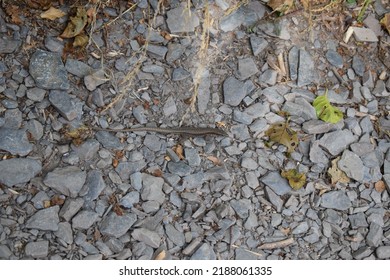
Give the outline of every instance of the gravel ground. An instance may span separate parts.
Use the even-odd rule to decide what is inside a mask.
[[[342,38],[359,10],[340,1],[326,7],[329,1],[320,1],[321,12],[313,12],[311,17],[302,8],[278,18],[260,1],[251,1],[241,6],[230,0],[193,1],[190,11],[184,1],[162,1],[160,9],[156,0],[133,1],[137,6],[129,8],[130,1],[76,1],[88,9],[96,7],[96,21],[85,28],[91,43],[81,52],[59,37],[66,27],[71,9],[64,1],[53,2],[52,6],[65,12],[65,16],[55,20],[41,19],[42,7],[33,8],[14,1],[3,1],[0,10],[0,228],[0,259],[246,259],[390,259],[390,145],[389,141],[390,37],[378,22],[390,9],[387,1],[376,0],[366,11],[363,27],[367,27],[362,35],[357,31],[346,43]],[[92,126],[117,129],[139,125],[174,127],[181,125],[214,128],[217,122],[230,136],[210,136],[187,137],[154,133],[91,131]],[[299,135],[299,146],[289,155],[285,146],[269,143],[264,134],[272,124],[286,120],[280,111],[288,112],[291,126]],[[344,113],[344,118],[335,125],[318,120],[312,103],[316,96],[324,94],[327,88],[330,102]],[[280,171],[292,168],[306,174],[307,182],[300,190],[293,190]],[[336,179],[327,172],[331,168],[344,172],[344,177]],[[202,45],[208,37],[204,30],[209,25],[209,44]],[[278,57],[285,63],[282,70]],[[213,22],[207,20],[207,10]]]

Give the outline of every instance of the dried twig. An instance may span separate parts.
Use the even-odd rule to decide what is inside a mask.
[[[265,243],[258,247],[259,249],[266,250],[271,250],[273,249],[286,247],[294,243],[294,239],[292,237],[284,240],[269,243]]]

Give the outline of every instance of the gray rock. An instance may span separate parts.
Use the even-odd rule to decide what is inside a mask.
[[[232,106],[236,106],[239,105],[242,100],[246,95],[246,91],[243,83],[233,77],[230,77],[225,80],[223,85],[224,103]]]
[[[163,107],[163,112],[165,117],[176,114],[177,112],[177,108],[176,103],[173,97],[171,95],[166,101]]]
[[[161,205],[165,200],[165,195],[162,190],[162,189],[164,182],[163,178],[149,175],[150,174],[143,173],[142,176],[143,188],[141,194],[141,196],[142,200],[146,201],[150,201],[150,200],[159,202]]]
[[[106,75],[106,72],[103,70],[105,69],[99,69],[90,74],[85,76],[84,79],[84,83],[86,87],[89,91],[93,91],[99,86],[109,81],[109,79]]]
[[[82,107],[81,102],[76,100],[75,98],[71,98],[69,94],[65,91],[56,90],[52,90],[49,94],[49,100],[50,102],[66,120],[71,121],[82,115]]]
[[[368,227],[368,224],[365,217],[364,213],[360,212],[361,213],[352,214],[354,215],[349,215],[348,218],[350,221],[350,222],[352,229],[356,229],[360,227]]]
[[[289,69],[290,73],[290,77],[292,80],[296,80],[298,77],[298,73],[299,55],[299,49],[295,46],[293,46],[290,50],[288,55]]]
[[[377,97],[388,97],[390,94],[390,92],[387,92],[385,84],[385,82],[381,80],[378,80],[376,83],[375,87],[372,92],[373,95]]]
[[[238,60],[238,76],[240,80],[245,80],[250,77],[254,75],[259,71],[253,59],[251,58],[243,58]]]
[[[190,166],[189,166],[183,162],[171,162],[173,161],[169,162],[167,166],[169,171],[170,172],[179,176],[186,176],[190,174],[192,170]]]
[[[95,135],[96,138],[103,146],[104,147],[108,149],[115,149],[120,150],[124,148],[124,144],[120,142],[120,141],[118,138],[106,131],[98,131]]]
[[[164,59],[165,56],[168,50],[167,47],[163,46],[156,45],[150,44],[148,44],[147,49],[148,53],[151,55],[156,57],[160,59]]]
[[[129,179],[130,175],[131,175],[134,173],[138,172],[143,169],[146,165],[146,161],[144,159],[140,159],[142,160],[138,160],[129,162],[123,162],[119,163],[115,170],[119,175],[121,179],[125,181]]]
[[[35,140],[40,140],[42,137],[44,132],[43,131],[43,127],[42,125],[39,121],[35,120],[30,120],[26,125],[25,127],[27,130],[31,135],[31,137]]]
[[[253,36],[250,37],[250,42],[252,50],[254,56],[256,56],[264,51],[268,46],[268,41],[265,39],[261,37]]]
[[[270,172],[266,175],[260,178],[261,182],[262,182],[269,187],[278,195],[283,195],[288,193],[292,190],[288,183],[288,181],[284,178],[277,172],[276,171],[274,172]]]
[[[357,143],[352,143],[350,147],[353,152],[357,155],[360,156],[362,156],[371,152],[374,151],[374,145],[368,142],[359,142]]]
[[[282,110],[288,112],[290,115],[295,116],[301,117],[306,120],[312,120],[317,118],[316,112],[313,106],[305,99],[301,97],[297,97],[294,102],[288,102],[290,101],[285,102]]]
[[[12,253],[8,246],[6,245],[0,245],[0,260],[5,260],[9,259],[12,255]]]
[[[58,215],[66,221],[70,221],[71,218],[80,210],[84,203],[84,201],[82,198],[78,198],[74,199],[67,198],[65,201],[65,202]]]
[[[253,170],[257,169],[259,165],[258,164],[254,159],[246,157],[244,157],[243,159],[242,157],[241,163],[241,167],[245,168],[249,170]]]
[[[301,234],[305,233],[309,230],[309,226],[307,222],[302,222],[300,223],[292,230],[292,234]]]
[[[319,141],[320,146],[321,146],[328,151],[331,155],[335,156],[337,155],[346,149],[351,143],[355,142],[356,138],[349,130],[345,129],[346,130],[339,130],[329,133],[325,134]]]
[[[41,162],[37,160],[26,158],[11,158],[13,159],[4,160],[0,161],[0,183],[5,185],[9,187],[13,187],[15,185],[25,183],[29,181],[33,178],[39,173],[41,172],[42,166]]]
[[[299,52],[299,63],[298,72],[297,79],[298,77],[297,84],[300,87],[311,84],[311,83],[316,81],[317,77],[317,74],[314,62],[311,56],[306,50],[300,49]]]
[[[83,62],[71,58],[67,58],[65,66],[66,70],[70,73],[80,78],[84,78],[85,76],[90,75],[92,74],[94,70],[88,65]]]
[[[55,206],[43,209],[38,211],[31,217],[27,220],[26,224],[26,228],[38,229],[40,230],[57,231],[58,229],[59,218],[58,216],[59,206]]]
[[[377,248],[375,252],[376,252],[376,256],[380,259],[390,259],[390,246],[381,246]]]
[[[26,94],[29,99],[33,101],[40,102],[44,99],[45,96],[47,91],[43,89],[35,87],[34,88],[28,89]]]
[[[376,247],[381,244],[383,237],[383,231],[382,227],[375,223],[371,223],[368,234],[367,233],[366,240],[367,244],[372,247]]]
[[[176,229],[173,225],[169,224],[168,224],[166,225],[165,226],[165,231],[169,239],[175,244],[180,247],[184,246],[185,242],[185,238],[184,233]]]
[[[68,244],[72,244],[73,242],[73,235],[72,226],[67,222],[60,222],[58,225],[58,230],[54,232],[55,236]]]
[[[346,194],[342,191],[332,191],[326,193],[322,195],[321,202],[321,206],[325,208],[329,208],[339,210],[345,210],[349,209],[352,205],[350,200]]]
[[[131,191],[123,197],[120,201],[120,205],[127,208],[132,208],[134,204],[140,203],[139,202],[140,194],[136,191]]]
[[[14,52],[15,50],[19,48],[22,42],[19,40],[14,40],[6,37],[2,37],[0,41],[0,54],[10,54]]]
[[[48,173],[44,179],[44,184],[57,191],[67,196],[73,197],[77,197],[86,180],[86,172],[75,166],[67,166],[69,167],[57,168],[52,171]]]
[[[84,142],[80,145],[78,146],[72,145],[72,148],[77,155],[81,160],[88,161],[92,159],[97,153],[99,149],[100,145],[98,141],[94,139],[88,139],[88,140]]]
[[[95,223],[98,217],[98,215],[97,213],[93,211],[83,210],[84,211],[80,211],[72,220],[72,227],[75,229],[79,229],[83,230],[88,229]]]
[[[232,207],[236,213],[240,218],[244,219],[248,218],[249,214],[249,212],[251,209],[251,204],[249,200],[247,199],[242,199],[238,200],[234,199],[230,201],[231,208]]]
[[[258,260],[259,255],[254,252],[247,250],[243,248],[237,248],[235,251],[235,260]]]
[[[360,260],[371,255],[373,251],[372,249],[366,246],[364,246],[358,249],[359,250],[354,251],[352,255],[355,259]]]
[[[267,198],[276,209],[276,210],[279,214],[282,210],[283,206],[283,201],[272,189],[267,186],[265,188],[265,194]]]
[[[341,55],[337,52],[333,50],[328,50],[325,55],[330,64],[338,68],[342,68],[343,66],[343,59]]]
[[[159,234],[157,232],[144,228],[135,228],[131,234],[131,235],[135,240],[143,242],[153,248],[157,248],[159,247],[161,242],[161,238]]]
[[[193,260],[215,260],[216,258],[215,253],[209,244],[205,243],[203,243],[195,252],[191,257],[190,259]]]
[[[188,190],[191,189],[200,188],[205,180],[205,175],[203,172],[199,172],[197,173],[191,174],[184,177],[183,180],[182,184],[183,188]]]
[[[329,132],[329,131],[334,129],[335,125],[333,124],[322,121],[323,120],[313,119],[315,120],[310,120],[303,123],[302,128],[305,133],[312,134],[321,134]]]
[[[173,43],[169,43],[168,46],[168,50],[166,54],[166,61],[169,63],[171,63],[175,61],[180,58],[183,54],[186,48],[181,44]]]
[[[184,69],[180,67],[181,68],[175,68],[172,73],[172,81],[181,81],[185,79],[190,77],[192,75],[189,72]]]
[[[30,242],[26,244],[25,251],[26,256],[30,256],[34,258],[43,258],[47,257],[49,249],[49,241],[45,241]]]
[[[277,80],[277,76],[278,72],[272,69],[268,69],[262,73],[259,78],[259,82],[262,84],[268,85],[272,86],[276,84]]]
[[[348,150],[345,150],[341,158],[338,163],[338,167],[343,171],[345,172],[347,176],[359,182],[363,180],[364,175],[363,174],[364,172],[363,167],[364,169],[363,163],[359,156]]]
[[[172,9],[167,12],[167,24],[170,31],[172,33],[194,32],[196,27],[199,26],[200,21],[199,20],[198,16],[192,11],[184,10],[184,7],[177,7],[179,8]]]
[[[113,212],[112,211],[109,215],[104,218],[99,228],[101,233],[104,235],[111,236],[117,238],[118,238],[124,235],[132,226],[136,221],[137,220],[137,216],[135,214],[131,213],[125,213],[124,215],[120,216]]]
[[[56,37],[46,36],[44,43],[45,43],[45,47],[52,52],[58,53],[61,54],[63,53],[64,46],[64,42],[61,38],[61,40]]]
[[[4,150],[14,155],[25,156],[29,154],[32,151],[33,147],[29,142],[26,133],[25,129],[17,129],[2,127],[0,130],[0,150]]]
[[[44,51],[38,49],[31,57],[30,61],[29,70],[30,74],[36,82],[37,86],[41,88],[48,89],[68,90],[70,86],[67,77],[67,73],[65,68],[62,62],[60,55]]]

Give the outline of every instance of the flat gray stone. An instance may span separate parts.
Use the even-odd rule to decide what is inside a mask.
[[[266,186],[265,189],[265,194],[267,198],[276,209],[276,210],[279,214],[282,210],[283,206],[283,201],[270,187]]]
[[[26,256],[30,256],[34,258],[43,258],[47,257],[49,249],[49,241],[45,241],[30,242],[26,244],[25,251]]]
[[[381,259],[390,259],[390,246],[381,246],[377,248],[375,252],[378,258]]]
[[[172,81],[181,81],[187,78],[191,77],[191,74],[186,70],[182,68],[175,68],[172,73]]]
[[[70,73],[80,78],[83,78],[88,75],[92,74],[94,70],[88,65],[81,61],[70,58],[67,58],[65,66],[66,70]]]
[[[0,245],[0,260],[7,260],[12,256],[12,252],[11,251],[7,245]]]
[[[279,174],[280,173],[276,171],[274,172],[270,172],[264,176],[259,180],[269,187],[278,195],[283,195],[288,193],[292,190],[288,183],[288,181]]]
[[[175,175],[182,176],[186,176],[190,174],[192,170],[190,166],[181,161],[179,162],[171,162],[173,161],[169,162],[167,166],[170,173],[177,174]]]
[[[13,159],[4,160],[0,161],[0,183],[1,183],[9,187],[19,184],[25,183],[29,181],[33,178],[39,173],[41,172],[42,166],[41,162],[37,160],[26,158],[11,158]]]
[[[341,170],[345,172],[348,177],[353,179],[359,182],[362,182],[364,177],[364,168],[363,163],[359,156],[352,152],[348,150],[345,150],[341,158],[338,162],[338,166]]]
[[[339,130],[325,134],[319,141],[320,146],[321,146],[329,152],[332,156],[336,156],[337,155],[343,151],[352,143],[356,141],[356,137],[348,130],[346,129],[344,130]]]
[[[177,7],[179,8],[172,9],[167,12],[167,24],[170,31],[172,33],[194,32],[196,27],[199,26],[200,22],[198,17],[194,11],[187,11],[183,8],[185,7]]]
[[[92,159],[97,153],[100,147],[100,143],[97,140],[93,139],[88,139],[88,140],[82,143],[81,145],[77,146],[73,145],[72,147],[73,151],[77,154],[80,159],[81,160],[88,161]]]
[[[240,218],[244,219],[248,218],[249,214],[249,212],[251,209],[251,204],[249,200],[247,199],[240,199],[238,200],[234,199],[230,201],[231,208],[232,207],[236,213]]]
[[[240,80],[245,80],[259,72],[259,71],[253,59],[249,57],[250,58],[243,58],[238,60],[238,76]]]
[[[67,198],[58,215],[66,221],[70,221],[71,218],[80,210],[84,203],[84,201],[82,198],[78,198],[74,199]]]
[[[118,238],[124,235],[131,227],[137,220],[137,216],[135,214],[131,213],[125,213],[124,215],[120,216],[113,212],[112,211],[109,215],[104,218],[99,228],[101,233],[104,235],[111,236],[117,238]]]
[[[334,129],[335,125],[331,123],[328,123],[321,120],[315,119],[314,120],[310,120],[303,123],[302,128],[302,129],[305,133],[312,134],[321,134],[326,133],[333,129]]]
[[[0,150],[4,150],[14,155],[25,156],[29,154],[32,150],[33,146],[28,140],[27,135],[25,129],[15,129],[6,127],[2,127],[0,130]]]
[[[292,234],[301,234],[305,233],[309,230],[309,226],[307,222],[302,222],[300,223],[292,230]]]
[[[27,90],[27,98],[28,98],[33,101],[40,102],[44,99],[45,96],[47,91],[43,89],[36,87],[32,88]]]
[[[306,50],[300,49],[299,52],[299,63],[298,72],[297,79],[298,77],[297,84],[300,87],[311,84],[317,80],[317,74],[314,62],[311,56]]]
[[[298,78],[298,74],[299,56],[299,49],[295,46],[293,46],[290,50],[288,55],[289,69],[290,73],[290,77],[292,80],[296,80]]]
[[[112,134],[106,131],[98,131],[95,135],[96,138],[103,146],[104,147],[108,149],[116,149],[120,150],[124,148],[124,144],[120,142],[120,140]]]
[[[162,204],[165,200],[165,195],[162,190],[162,188],[164,183],[164,179],[160,177],[156,177],[145,173],[142,174],[143,190],[142,188],[141,196],[142,200],[147,201],[156,201],[160,204]]]
[[[301,117],[305,120],[313,120],[317,118],[316,112],[313,106],[305,99],[301,97],[298,97],[292,102],[289,101],[285,102],[282,110],[288,112],[290,115],[295,116]]]
[[[104,69],[100,69],[96,70],[91,74],[85,76],[84,79],[84,83],[86,87],[89,91],[93,91],[99,86],[109,81],[109,78],[108,78]]]
[[[161,242],[161,238],[160,236],[157,232],[144,228],[135,228],[131,234],[131,235],[135,240],[143,242],[153,248],[157,248],[159,247]]]
[[[326,193],[322,195],[321,200],[321,206],[325,208],[329,208],[339,210],[345,210],[349,209],[352,205],[350,200],[346,194],[342,191],[332,191]]]
[[[84,211],[80,211],[72,220],[72,227],[75,229],[79,229],[83,230],[88,229],[95,223],[98,218],[99,215],[95,212],[94,211],[82,210]]]
[[[245,89],[244,83],[240,81],[233,77],[229,77],[224,81],[223,86],[224,103],[233,106],[238,106],[247,93]]]
[[[367,224],[366,218],[363,212],[359,212],[361,213],[352,214],[354,215],[349,215],[348,218],[350,221],[350,222],[352,229],[356,229],[360,227],[368,227],[368,222]]]
[[[66,120],[71,121],[82,115],[82,109],[81,102],[77,101],[75,98],[71,98],[69,94],[65,91],[56,90],[52,90],[49,94],[49,100],[50,102]]]
[[[120,201],[120,205],[127,208],[132,208],[134,204],[135,204],[139,203],[140,199],[140,195],[139,192],[135,191],[132,191],[125,195]]]
[[[330,64],[338,68],[342,68],[343,66],[343,59],[341,55],[337,52],[333,50],[328,50],[325,55]]]
[[[0,41],[0,54],[10,54],[20,47],[21,43],[22,43],[21,40],[15,40],[8,38],[6,38],[2,37]]]
[[[383,231],[382,227],[375,223],[371,223],[368,234],[367,233],[366,240],[367,244],[372,247],[376,247],[381,244],[383,237]]]
[[[191,257],[190,259],[193,260],[215,260],[216,258],[215,252],[213,250],[211,246],[207,243],[203,243],[195,252]]]
[[[31,228],[35,229],[53,231],[57,231],[58,229],[59,217],[58,215],[59,207],[58,205],[55,206],[43,209],[38,211],[31,217],[27,220],[26,224],[26,228]]]
[[[62,62],[60,54],[52,53],[38,49],[31,57],[30,62],[29,68],[29,72],[35,81],[38,87],[45,89],[49,89],[68,90],[70,86],[67,77],[67,72]]]
[[[77,197],[86,180],[86,172],[75,166],[67,166],[69,167],[57,168],[47,174],[43,181],[45,185],[46,185],[55,190],[67,196],[73,197],[73,198]]]
[[[269,45],[267,40],[261,37],[253,36],[250,37],[250,42],[252,50],[254,56],[256,56],[265,50],[268,46]]]
[[[364,62],[358,55],[354,55],[352,61],[352,67],[356,74],[360,76],[361,78],[364,74],[365,70],[365,66]]]
[[[260,83],[263,84],[271,86],[275,85],[277,81],[277,78],[278,72],[272,69],[267,69],[260,75],[259,80]]]
[[[73,235],[72,226],[67,222],[60,222],[58,225],[58,230],[54,232],[55,236],[68,244],[72,244],[73,242]]]
[[[104,181],[102,172],[98,170],[92,170],[88,172],[86,179],[85,185],[88,189],[87,194],[83,197],[85,201],[92,201],[98,198],[101,193],[106,187],[105,181]]]

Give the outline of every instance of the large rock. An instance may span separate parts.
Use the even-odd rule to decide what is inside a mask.
[[[69,167],[58,168],[47,174],[43,182],[48,186],[53,189],[67,196],[73,197],[77,197],[79,192],[83,186],[86,180],[86,172],[77,167],[73,166],[67,166]]]
[[[17,184],[25,183],[29,181],[37,175],[42,170],[42,165],[40,161],[28,158],[14,158],[12,159],[4,160],[0,161],[0,183],[1,183],[9,187],[11,187]]]

